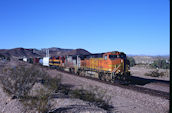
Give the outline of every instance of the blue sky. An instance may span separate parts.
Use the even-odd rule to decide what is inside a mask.
[[[122,51],[128,54],[132,54],[159,55],[169,55],[170,43],[170,0],[0,0],[0,49],[6,49],[19,47],[30,48],[36,48],[38,49],[52,47],[68,48],[72,49],[81,48],[85,49],[93,53],[105,52],[117,50],[118,51]]]

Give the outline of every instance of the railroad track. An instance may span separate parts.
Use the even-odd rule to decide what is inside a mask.
[[[116,86],[123,88],[124,88],[135,91],[142,93],[147,94],[154,96],[155,96],[167,99],[169,100],[170,99],[169,95],[171,95],[167,92],[161,91],[152,89],[139,86],[127,84],[124,84],[117,81],[118,82],[110,83],[106,81],[103,81],[98,79],[84,76],[78,76],[80,77],[81,77],[97,81],[103,83],[111,85]],[[74,74],[72,75],[77,76],[79,75]]]
[[[116,86],[127,89],[142,93],[147,94],[153,96],[164,98],[170,100],[170,96],[168,95],[171,95],[167,92],[156,90],[152,89],[139,86],[130,84],[123,83],[118,81],[116,81],[113,83],[105,81],[104,81],[94,78],[87,76],[80,76],[76,74],[60,70],[54,69],[47,67],[50,69],[59,71],[65,73],[69,74],[73,76],[76,76],[84,78],[93,80],[103,83],[111,85]]]

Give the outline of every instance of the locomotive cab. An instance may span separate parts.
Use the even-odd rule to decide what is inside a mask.
[[[120,52],[114,51],[116,52],[111,52],[105,53],[103,56],[103,58],[105,62],[104,66],[105,65],[109,64],[108,65],[108,71],[109,71],[115,74],[126,74],[127,73],[129,69],[129,66],[126,56],[127,55],[122,52]]]

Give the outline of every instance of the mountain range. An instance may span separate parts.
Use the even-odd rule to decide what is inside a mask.
[[[84,49],[78,48],[80,49],[66,49],[54,47],[51,48],[44,48],[39,50],[34,48],[29,49],[23,48],[4,49],[0,49],[0,57],[5,56],[3,57],[17,58],[21,58],[25,57],[29,58],[34,57],[41,57],[41,58],[46,56],[46,50],[48,49],[49,51],[49,55],[52,56],[57,56],[74,55],[87,55],[91,54],[90,52]],[[145,64],[149,64],[156,60],[161,59],[169,60],[169,56],[152,56],[144,55],[146,56],[140,55],[126,55],[129,57],[135,58],[134,59],[136,63],[137,64],[141,63]]]
[[[7,49],[0,49],[0,56],[11,57],[19,58],[24,57],[42,57],[46,56],[46,50],[49,49],[49,52],[50,56],[57,56],[72,55],[87,55],[91,54],[91,53],[84,49],[66,49],[51,47],[53,48],[44,48],[40,50],[32,48],[32,49],[21,48]]]

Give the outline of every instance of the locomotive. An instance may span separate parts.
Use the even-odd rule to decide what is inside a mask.
[[[112,81],[116,79],[121,80],[125,80],[130,75],[129,68],[129,62],[126,57],[126,55],[122,52],[114,51],[116,52],[110,52],[99,54],[95,54],[88,56],[82,60],[81,61],[81,66],[79,72],[83,74],[80,75],[85,75],[85,73],[89,73],[93,76],[91,77],[97,78],[101,80],[110,81]]]
[[[47,66],[48,66],[51,68],[56,68],[62,70],[67,71],[71,73],[74,73],[80,76],[86,76],[96,78],[101,80],[114,82],[114,80],[125,80],[130,76],[129,65],[129,61],[127,58],[125,53],[116,51],[112,51],[112,52],[101,53],[97,54],[83,55],[72,55],[62,56],[44,57],[45,58],[39,60],[42,60],[42,65]]]

